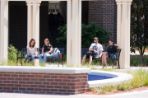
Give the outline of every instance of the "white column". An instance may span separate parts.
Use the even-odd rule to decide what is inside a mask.
[[[121,31],[121,2],[117,2],[117,44],[120,45],[120,37],[121,33],[120,35]],[[119,45],[119,47],[120,47],[120,46]]]
[[[130,66],[130,19],[131,15],[130,14],[131,8],[131,4],[132,0],[116,0],[117,3],[119,3],[120,1],[121,5],[121,10],[120,14],[121,16],[121,20],[117,20],[121,22],[116,22],[118,23],[116,24],[121,23],[120,28],[118,28],[116,29],[120,31],[116,32],[119,33],[120,37],[118,39],[119,42],[118,42],[121,49],[120,64],[120,68],[129,68]],[[119,15],[118,13],[117,15]]]
[[[8,58],[8,1],[6,0],[1,0],[0,3],[0,63],[7,62]]]
[[[32,4],[31,3],[27,3],[27,45],[32,37],[33,30],[31,29],[33,28],[32,25],[33,22],[32,21],[33,17],[32,19],[32,12],[33,14],[32,8]]]
[[[80,66],[81,64],[81,0],[68,0],[67,3],[67,64],[69,65],[76,66]]]
[[[40,10],[40,5],[41,1],[39,0],[27,0],[28,14],[28,20],[27,21],[28,23],[27,28],[28,26],[27,35],[27,40],[28,44],[30,40],[32,38],[34,38],[36,42],[36,47],[38,47],[39,49],[40,37],[40,32],[39,34],[40,30],[39,32],[40,28],[39,24],[40,20],[39,16]]]
[[[72,52],[72,46],[71,48],[72,42],[72,38],[71,40],[72,36],[71,32],[72,30],[71,31],[72,28],[72,20],[71,22],[72,18],[72,15],[71,17],[72,13],[72,7],[71,9],[72,5],[72,4],[71,0],[68,0],[67,3],[67,64],[70,65],[72,61],[71,62],[72,58],[71,60],[72,56],[71,54]]]
[[[71,36],[72,34],[71,43],[71,65],[76,66],[80,66],[81,64],[81,0],[72,0],[72,21]]]
[[[77,62],[78,60],[78,64],[80,67],[81,63],[81,58],[82,60],[81,56],[81,52],[82,46],[81,48],[82,40],[81,42],[82,35],[81,37],[82,33],[82,29],[81,31],[82,25],[82,19],[81,21],[82,17],[82,1],[80,0],[78,0],[78,18],[77,22],[78,20],[77,29],[77,38],[78,38],[76,43],[79,43],[75,45],[79,45],[77,46],[76,46],[78,50],[77,49],[78,54],[76,55],[78,59]]]
[[[39,16],[40,12],[40,2],[36,2],[38,3],[34,3],[33,6],[33,37],[36,41],[36,47],[38,47],[39,49],[40,43],[39,45],[40,41],[40,32],[39,34],[40,30],[39,32],[40,28],[39,24],[40,20]]]

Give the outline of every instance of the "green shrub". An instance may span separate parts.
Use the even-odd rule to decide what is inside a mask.
[[[67,29],[66,25],[62,25],[64,26],[60,26],[58,29],[59,33],[57,39],[56,37],[56,42],[59,47],[66,47],[66,45],[67,33],[66,34]]]
[[[130,65],[133,66],[144,66],[142,65],[148,66],[148,56],[146,54],[143,59],[144,59],[144,60],[143,64],[140,59],[140,55],[131,55]]]
[[[89,47],[89,46],[92,41],[93,37],[97,36],[98,38],[99,36],[99,41],[104,44],[105,43],[106,43],[109,38],[109,32],[108,32],[104,29],[103,28],[98,26],[94,24],[86,24],[88,25],[84,24],[82,26],[82,47]]]
[[[146,58],[144,59],[145,61],[144,62],[146,63],[144,64],[148,66],[148,55],[144,57]]]
[[[94,24],[83,24],[82,27],[82,47],[87,48],[85,47],[89,47],[90,43],[91,44],[93,37],[97,36],[97,38],[98,36],[101,43],[106,43],[109,37],[109,32],[106,31],[102,28]],[[58,28],[59,32],[59,34],[56,40],[56,43],[58,43],[58,45],[64,45],[62,46],[67,47],[65,46],[66,40],[66,34],[67,30],[66,32],[67,28],[66,25],[64,25]]]
[[[130,63],[130,65],[134,66],[138,66],[140,63],[139,59],[137,58],[131,58]]]
[[[16,61],[17,57],[17,54],[18,50],[12,45],[10,45],[8,49],[8,60],[11,61]]]

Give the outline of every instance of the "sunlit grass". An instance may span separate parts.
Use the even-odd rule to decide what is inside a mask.
[[[148,86],[148,71],[142,70],[137,70],[139,71],[134,71],[128,72],[133,75],[133,79],[127,82],[122,83],[118,85],[109,85],[104,87],[92,88],[90,89],[93,91],[99,94],[103,94],[108,93],[120,91],[126,91],[141,87]]]

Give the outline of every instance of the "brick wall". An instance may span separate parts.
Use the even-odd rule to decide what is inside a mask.
[[[41,94],[39,93],[46,94],[75,94],[82,93],[86,90],[88,86],[87,81],[87,74],[83,73],[73,74],[62,74],[42,73],[38,73],[20,72],[0,72],[0,92],[5,92],[30,93],[36,93]]]
[[[100,1],[90,1],[89,4],[89,22],[87,23],[93,23],[97,24],[97,25],[102,27],[106,30],[111,33],[111,36],[110,36],[115,42],[116,40],[116,5],[115,0],[102,0]]]

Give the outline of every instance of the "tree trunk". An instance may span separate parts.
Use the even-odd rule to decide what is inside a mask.
[[[144,59],[144,55],[140,55],[140,61],[142,66],[146,65],[145,64]]]

